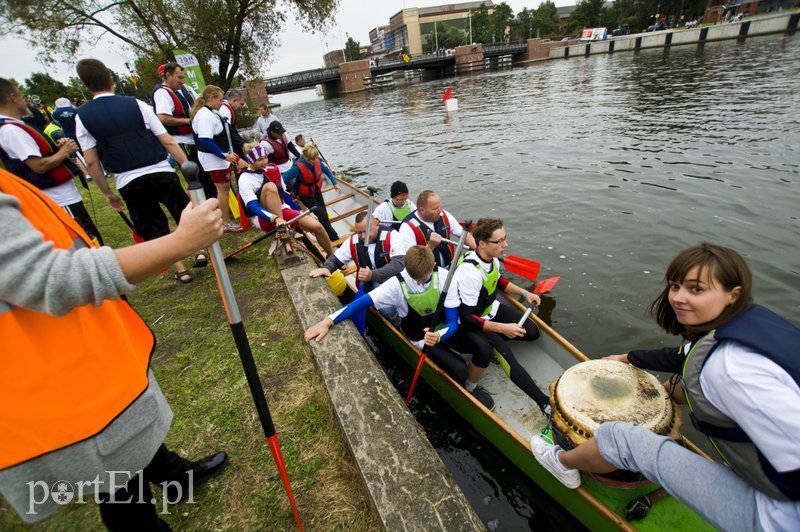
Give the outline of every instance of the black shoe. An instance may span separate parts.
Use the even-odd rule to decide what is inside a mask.
[[[184,501],[194,489],[222,472],[228,464],[228,455],[224,452],[218,452],[218,453],[208,456],[196,462],[192,462],[192,466],[182,477],[177,483],[173,482],[162,484],[162,489],[167,489],[167,500],[172,504],[176,504]],[[190,491],[188,484],[188,478],[192,479],[192,487]],[[191,470],[191,477],[188,476]]]
[[[194,462],[193,468],[193,482],[196,487],[218,475],[226,468],[229,462],[227,453],[223,451],[206,457],[197,462]]]
[[[472,391],[472,395],[488,409],[491,411],[494,411],[495,403],[489,392],[480,386],[476,386]]]

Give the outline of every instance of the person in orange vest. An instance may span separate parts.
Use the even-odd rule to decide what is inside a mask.
[[[197,206],[186,206],[176,230],[162,237],[116,250],[94,244],[80,226],[38,188],[2,169],[0,174],[0,338],[0,492],[25,522],[36,522],[52,515],[73,498],[96,497],[104,524],[111,530],[169,530],[168,525],[157,516],[149,483],[161,484],[171,504],[192,496],[194,487],[222,471],[229,460],[223,451],[194,463],[168,450],[163,443],[172,420],[172,412],[150,368],[156,337],[123,296],[137,283],[177,260],[217,241],[222,233],[221,214],[215,197]]]

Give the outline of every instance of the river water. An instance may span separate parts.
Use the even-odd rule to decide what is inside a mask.
[[[711,43],[700,49],[690,46],[549,61],[510,70],[442,79],[328,100],[292,95],[275,98],[286,103],[275,112],[292,134],[302,133],[315,139],[336,170],[348,173],[356,184],[377,186],[385,197],[394,179],[408,183],[412,198],[425,187],[439,192],[446,208],[460,218],[503,217],[511,243],[508,252],[541,261],[543,277],[560,274],[562,280],[544,302],[540,315],[590,357],[673,343],[644,315],[647,304],[658,294],[665,265],[683,247],[706,240],[740,250],[755,273],[754,299],[800,325],[800,35],[750,38],[744,43]],[[533,525],[532,509],[518,503],[516,487],[495,487],[515,516],[495,519],[498,529],[511,529],[523,522]],[[443,428],[438,434],[440,452],[449,464],[462,451],[448,452],[454,431]],[[459,100],[459,112],[447,117],[439,100],[448,85]],[[505,466],[472,476],[506,477]]]

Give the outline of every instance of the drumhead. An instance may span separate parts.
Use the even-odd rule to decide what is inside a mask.
[[[553,425],[576,446],[590,438],[601,423],[608,421],[622,421],[633,422],[656,433],[673,437],[677,436],[680,422],[668,393],[655,376],[631,365],[609,360],[591,360],[576,365],[566,370],[551,386],[550,400],[553,412]]]

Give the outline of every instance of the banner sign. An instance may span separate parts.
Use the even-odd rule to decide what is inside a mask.
[[[199,95],[206,85],[198,60],[194,55],[184,50],[176,49],[173,51],[177,64],[181,66],[185,73],[185,83],[191,87]]]
[[[603,40],[607,38],[607,28],[601,27],[603,28],[583,28],[581,35],[581,40]]]

